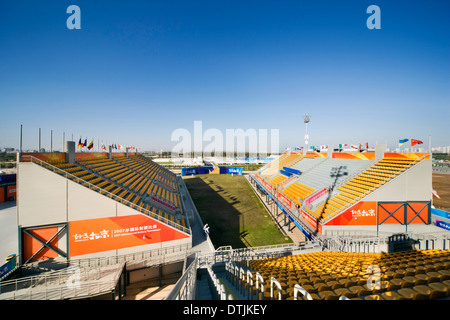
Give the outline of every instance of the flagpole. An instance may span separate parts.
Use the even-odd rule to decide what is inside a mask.
[[[23,126],[21,123],[20,128],[20,147],[19,151],[20,149],[20,155],[22,152],[22,138]]]
[[[431,135],[429,135],[429,149],[430,159],[432,154],[431,141]]]

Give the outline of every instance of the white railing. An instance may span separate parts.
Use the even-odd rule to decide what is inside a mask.
[[[193,261],[185,271],[166,298],[166,300],[195,300],[196,282],[197,276],[198,260],[196,256],[195,256]]]
[[[191,234],[191,230],[183,226],[162,216],[156,214],[151,211],[137,205],[110,192],[105,190],[102,188],[88,182],[76,176],[71,174],[64,170],[50,164],[44,161],[30,155],[22,155],[22,162],[30,162],[35,163],[56,173],[57,173],[74,182],[82,185],[92,190],[96,191],[105,196],[130,207],[138,211],[166,224],[182,231],[187,234]],[[29,161],[24,161],[25,159],[29,159]]]
[[[28,270],[33,270],[34,268],[45,267],[46,264],[53,264],[58,263],[82,267],[91,268],[113,265],[125,262],[127,263],[127,269],[130,270],[137,269],[143,267],[149,267],[158,265],[171,263],[175,261],[180,261],[184,259],[187,253],[191,248],[191,244],[184,244],[173,246],[143,251],[121,255],[110,256],[106,257],[88,258],[80,259],[74,258],[70,259],[59,257],[46,260],[41,260],[23,265],[21,267],[24,271]]]
[[[185,261],[190,245],[180,245],[118,256],[80,259],[76,259],[54,258],[46,260],[41,260],[22,266],[25,272],[32,269],[36,266],[45,268],[46,264],[63,264],[67,267],[58,271],[49,272],[44,274],[5,281],[0,282],[0,300],[7,299],[66,299],[89,295],[97,295],[102,293],[109,292],[114,288],[118,275],[113,279],[108,279],[107,275],[116,272],[120,273],[122,267],[126,264],[128,271],[136,269],[145,268],[172,263]],[[69,270],[76,270],[80,284],[74,287],[67,282],[75,274]],[[9,291],[14,292],[10,294],[4,294]]]
[[[103,294],[114,291],[116,287],[124,269],[125,262],[111,268],[105,269],[100,268],[96,270],[79,268],[70,268],[59,272],[38,276],[2,282],[0,286],[0,300],[53,300],[70,299],[86,297]]]
[[[220,282],[220,281],[215,274],[210,266],[208,266],[207,269],[209,278],[213,286],[213,290],[212,294],[216,301],[217,300],[227,300],[227,292],[226,292],[224,284]],[[231,294],[228,300],[231,300]]]

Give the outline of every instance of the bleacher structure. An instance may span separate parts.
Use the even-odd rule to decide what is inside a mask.
[[[182,243],[190,243],[191,233],[189,222],[182,204],[176,175],[149,159],[138,154],[116,153],[75,153],[73,148],[71,153],[45,153],[21,154],[18,166],[21,199],[18,203],[18,219],[23,239],[20,250],[23,262],[33,261],[39,258],[62,256],[68,258],[76,256],[81,258],[104,254],[108,252],[116,254],[133,251],[143,245],[151,248]],[[44,248],[36,247],[38,242],[37,238],[47,239],[51,233],[55,240]]]
[[[252,177],[254,182],[272,198],[283,207],[293,211],[292,220],[304,222],[304,231],[309,234],[318,232],[322,234],[335,229],[352,228],[356,227],[374,231],[382,225],[402,225],[429,224],[431,196],[431,160],[427,154],[410,153],[406,154],[380,152],[376,155],[372,153],[330,153],[286,153],[260,170]],[[397,204],[403,208],[393,208]]]
[[[178,271],[182,274],[165,300],[348,300],[395,300],[450,299],[450,236],[448,231],[433,229],[430,210],[431,184],[431,161],[428,154],[400,154],[392,153],[360,154],[286,153],[248,177],[249,186],[277,204],[289,222],[305,234],[305,242],[240,249],[222,247],[206,252],[192,250],[195,223],[186,211],[186,199],[180,190],[183,180],[149,159],[137,154],[111,153],[75,153],[72,145],[72,152],[57,154],[21,154],[18,163],[18,223],[21,240],[17,261],[22,277],[4,277],[0,283],[0,300],[82,299],[105,295],[117,300],[127,296],[126,288],[134,271],[139,276],[142,269],[158,278],[165,272]],[[73,270],[78,270],[79,285],[71,285]],[[428,232],[417,232],[416,226],[428,228]]]

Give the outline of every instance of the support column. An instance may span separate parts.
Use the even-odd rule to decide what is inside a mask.
[[[65,146],[66,152],[66,162],[69,163],[75,163],[75,142],[73,141],[67,141],[66,144],[66,148]]]

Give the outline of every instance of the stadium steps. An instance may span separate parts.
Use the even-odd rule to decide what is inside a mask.
[[[211,290],[208,278],[208,274],[206,269],[198,269],[197,272],[196,291],[196,295],[195,293],[196,300],[213,300],[213,296]]]

